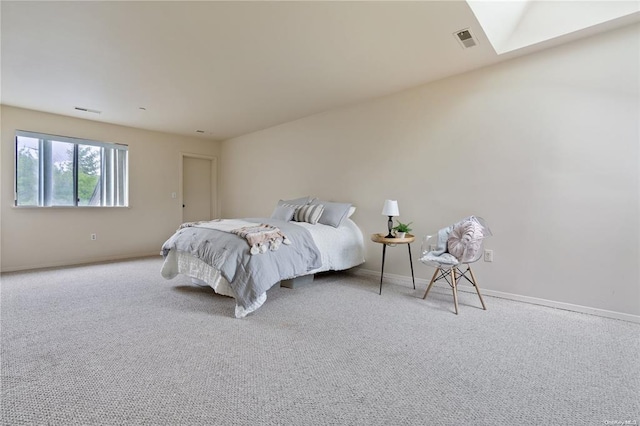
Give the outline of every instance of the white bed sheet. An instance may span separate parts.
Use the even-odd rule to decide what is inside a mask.
[[[306,275],[333,270],[345,270],[364,263],[364,239],[361,229],[349,217],[337,228],[319,223],[314,225],[304,222],[290,222],[309,230],[321,254],[322,267],[311,271]],[[168,271],[172,270],[178,273],[191,277],[194,284],[212,287],[216,293],[231,297],[235,297],[233,290],[226,279],[221,275],[219,271],[189,253],[171,251],[165,260],[163,270]],[[265,292],[254,305],[245,309],[236,305],[235,317],[241,318],[259,308],[266,300]]]

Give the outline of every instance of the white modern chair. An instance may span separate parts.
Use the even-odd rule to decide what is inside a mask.
[[[439,230],[435,242],[433,236],[427,235],[423,240],[420,262],[436,268],[432,278],[423,297],[425,299],[434,283],[440,280],[446,281],[452,287],[455,307],[455,313],[458,314],[458,308],[457,285],[462,277],[473,285],[479,297],[483,309],[487,310],[470,264],[477,261],[483,255],[483,239],[492,235],[492,234],[484,219],[474,216],[470,216],[450,226]]]

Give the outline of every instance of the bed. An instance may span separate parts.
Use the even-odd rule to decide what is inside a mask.
[[[298,199],[279,201],[270,217],[227,219],[183,224],[162,246],[163,263],[160,275],[169,280],[180,274],[191,277],[194,284],[210,286],[215,292],[236,299],[235,318],[242,318],[260,308],[266,301],[268,289],[283,281],[311,277],[318,272],[346,270],[364,263],[364,240],[362,232],[351,217],[356,208],[348,203],[336,203],[303,197]]]

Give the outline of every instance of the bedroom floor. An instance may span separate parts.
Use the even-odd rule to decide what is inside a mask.
[[[460,315],[454,316],[450,293],[436,288],[425,301],[420,298],[425,290],[387,284],[379,297],[377,279],[340,273],[321,275],[312,284],[295,289],[273,287],[263,308],[243,319],[233,319],[234,301],[192,284],[185,276],[168,281],[160,277],[160,257],[58,269],[3,274],[1,292],[2,424],[100,425],[115,424],[237,425],[452,424],[562,424],[601,425],[606,421],[640,421],[640,325],[484,296],[488,311],[480,310],[476,295],[460,293]]]

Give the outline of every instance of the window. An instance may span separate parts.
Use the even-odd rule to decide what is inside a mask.
[[[57,206],[91,206],[120,207],[128,205],[128,147],[123,145],[22,131],[17,131],[15,146],[15,205],[44,207]]]

